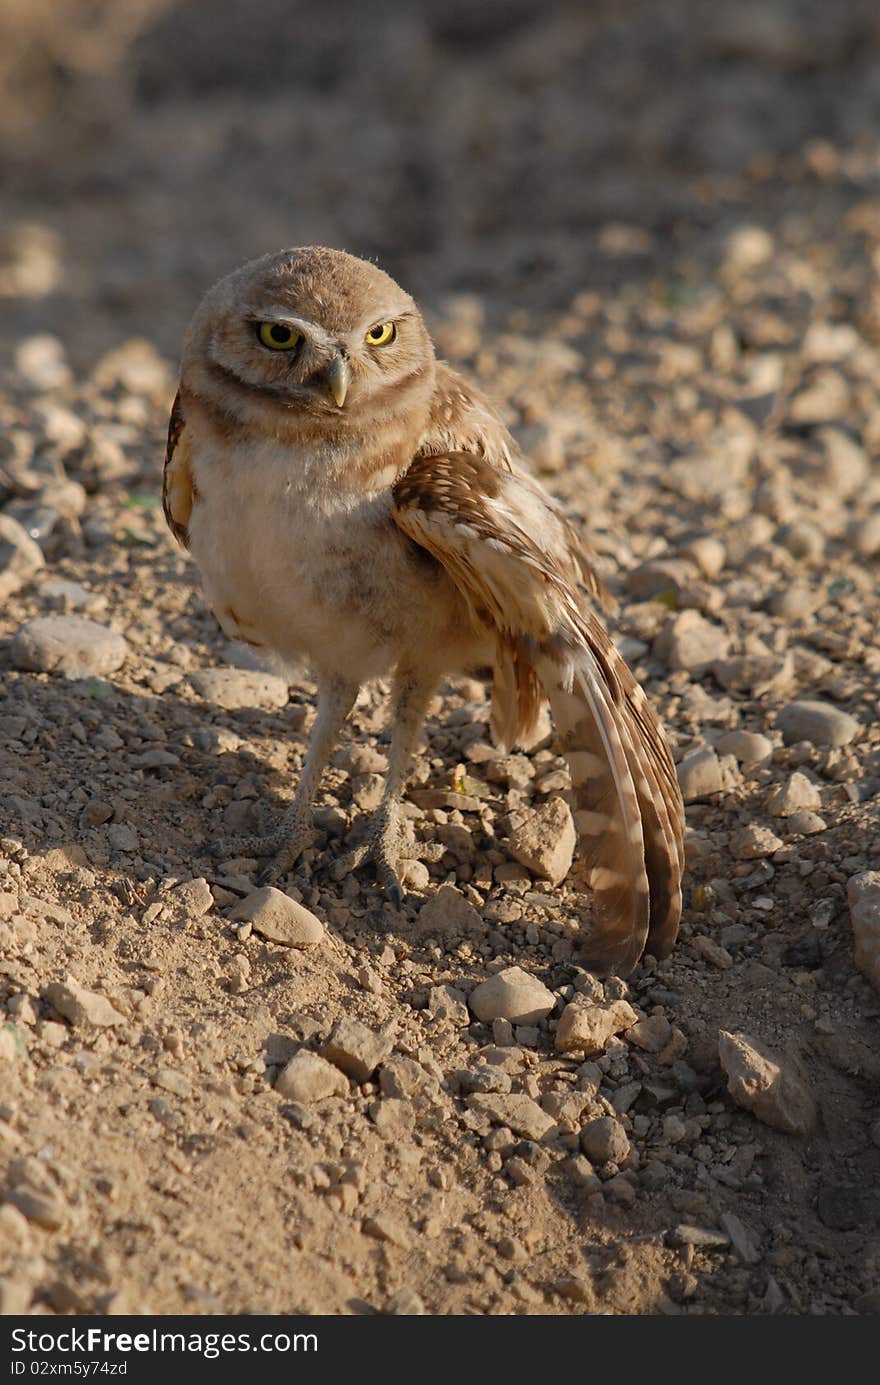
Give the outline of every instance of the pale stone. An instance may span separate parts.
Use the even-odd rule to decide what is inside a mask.
[[[654,642],[653,650],[654,656],[665,662],[670,669],[687,671],[697,677],[707,672],[716,661],[725,659],[729,653],[730,641],[726,631],[722,627],[707,620],[697,610],[687,609],[670,618]]]
[[[30,536],[22,525],[11,516],[0,514],[0,600],[4,600],[15,592],[44,565],[44,556],[39,546]]]
[[[607,1004],[590,1004],[580,1000],[573,1001],[565,1007],[556,1030],[555,1039],[556,1050],[562,1053],[582,1052],[588,1055],[603,1051],[611,1037],[630,1028],[639,1018],[629,1002],[621,999]]]
[[[789,1134],[807,1134],[814,1128],[817,1116],[816,1104],[807,1084],[791,1060],[782,1059],[756,1040],[744,1034],[722,1031],[719,1035],[719,1057],[728,1080],[728,1089],[735,1103],[751,1112],[765,1124]]]
[[[801,772],[793,772],[784,783],[771,790],[765,802],[766,811],[773,817],[788,817],[800,810],[815,810],[821,806],[821,797],[818,787],[814,784]]]
[[[72,976],[68,976],[64,983],[52,983],[45,988],[44,997],[55,1009],[75,1027],[86,1026],[101,1028],[110,1027],[126,1023],[126,1019],[111,1003],[106,997],[83,988]]]
[[[859,722],[847,713],[829,703],[813,700],[800,700],[788,704],[778,712],[777,722],[786,744],[793,744],[805,740],[818,746],[839,747],[849,744],[858,736],[862,728]]]
[[[576,842],[576,832],[570,808],[563,799],[554,796],[537,808],[519,816],[513,823],[508,843],[508,849],[514,858],[534,874],[546,879],[555,885],[564,879],[570,868]]]
[[[677,766],[677,774],[684,802],[691,803],[721,793],[724,784],[722,766],[715,751],[707,746],[700,746],[686,754]]]
[[[773,854],[782,848],[783,842],[771,829],[759,824],[750,824],[733,835],[730,845],[731,852],[735,860],[744,860],[759,859]]]
[[[71,678],[100,677],[115,671],[124,663],[129,647],[123,637],[110,629],[86,618],[73,615],[54,615],[34,619],[23,625],[13,638],[11,649],[12,663],[18,668],[33,671],[61,673]]]
[[[301,949],[312,947],[321,942],[324,936],[324,928],[319,919],[301,904],[272,886],[266,886],[249,895],[232,910],[229,917],[234,922],[251,923],[253,931],[266,939],[279,945]]]
[[[300,1050],[285,1066],[276,1080],[275,1089],[281,1096],[300,1104],[308,1104],[332,1096],[348,1094],[348,1082],[339,1068],[319,1055],[307,1050]]]
[[[506,1019],[515,1024],[524,1025],[535,1024],[550,1014],[556,1004],[556,997],[541,981],[519,967],[508,967],[480,984],[472,991],[468,1002],[471,1010],[478,1020],[488,1022],[498,1019]]]
[[[762,734],[739,730],[734,730],[720,737],[715,746],[717,753],[721,755],[733,755],[740,764],[746,767],[753,767],[767,762],[772,755],[773,747],[772,742]]]
[[[270,710],[282,708],[287,705],[289,695],[287,682],[278,675],[263,671],[234,668],[214,668],[191,674],[190,681],[196,693],[226,710],[238,710],[248,708]]]
[[[603,1116],[587,1122],[580,1131],[580,1144],[585,1155],[595,1163],[602,1165],[612,1162],[619,1165],[624,1162],[630,1153],[630,1142],[625,1129],[621,1122],[612,1116]]]
[[[880,991],[880,871],[869,871],[848,879],[847,891],[854,942],[854,958],[856,965],[875,987]]]
[[[360,1083],[368,1081],[377,1068],[390,1053],[393,1046],[393,1036],[387,1032],[375,1031],[354,1019],[344,1018],[336,1023],[323,1050],[323,1057]]]
[[[530,1140],[540,1141],[557,1128],[554,1120],[533,1100],[525,1094],[472,1094],[465,1100],[470,1108],[486,1116],[496,1125],[508,1127],[513,1133]]]

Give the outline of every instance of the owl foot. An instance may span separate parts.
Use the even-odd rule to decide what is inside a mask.
[[[242,857],[273,857],[256,877],[258,886],[275,883],[287,874],[313,839],[311,823],[305,819],[291,824],[284,821],[272,831],[262,836],[237,837],[217,839],[207,844],[207,851],[215,857],[230,859]]]
[[[374,865],[376,879],[391,904],[399,911],[403,908],[406,896],[399,877],[399,871],[403,855],[403,836],[396,821],[380,809],[370,823],[366,840],[333,862],[330,873],[333,879],[339,881],[368,861]],[[415,853],[408,848],[407,857]]]

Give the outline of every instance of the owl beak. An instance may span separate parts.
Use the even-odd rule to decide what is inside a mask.
[[[343,355],[336,355],[326,370],[322,372],[321,381],[328,398],[333,400],[337,407],[342,408],[346,399],[351,379],[350,369]]]

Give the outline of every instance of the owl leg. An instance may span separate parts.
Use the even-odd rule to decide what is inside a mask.
[[[212,854],[230,856],[274,856],[258,878],[259,885],[271,884],[288,873],[312,838],[311,806],[323,772],[343,724],[354,704],[359,689],[357,684],[342,679],[332,679],[319,684],[317,714],[305,760],[294,798],[275,829],[266,835],[223,840],[210,844]]]
[[[373,862],[378,882],[391,902],[398,910],[402,907],[405,895],[398,874],[401,859],[417,855],[414,849],[406,849],[402,829],[400,805],[418,736],[437,682],[437,676],[420,671],[408,670],[404,673],[398,670],[395,681],[393,722],[389,762],[381,803],[369,821],[366,841],[336,860],[330,872],[339,881],[368,860]]]

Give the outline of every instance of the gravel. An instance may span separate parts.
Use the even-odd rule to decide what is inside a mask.
[[[324,939],[324,926],[318,918],[302,905],[275,887],[266,886],[246,896],[230,913],[230,919],[240,923],[249,923],[253,931],[267,940],[285,947],[302,949],[314,947]]]

